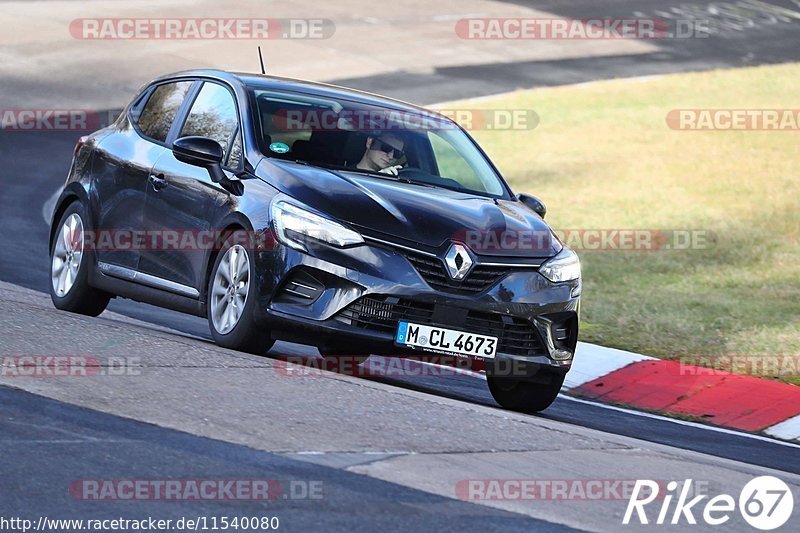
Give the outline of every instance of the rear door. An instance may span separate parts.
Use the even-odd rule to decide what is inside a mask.
[[[151,172],[161,183],[160,188],[148,187],[145,211],[145,222],[150,233],[163,236],[163,247],[143,251],[138,271],[167,281],[173,292],[189,296],[198,296],[203,293],[207,262],[213,247],[213,237],[222,218],[237,206],[237,198],[212,181],[206,169],[180,162],[169,149],[158,160]],[[226,86],[210,81],[204,81],[195,94],[194,100],[171,141],[186,136],[199,136],[212,138],[222,145],[224,153],[223,168],[229,177],[242,168],[243,160],[240,121],[233,93]]]
[[[94,183],[95,199],[98,205],[96,223],[98,260],[104,270],[128,277],[137,269],[140,255],[133,238],[134,233],[145,229],[144,217],[146,192],[151,169],[158,159],[167,151],[166,140],[180,108],[193,85],[194,81],[181,81],[155,85],[143,92],[131,107],[128,115],[130,126],[116,131],[102,140],[97,150],[93,171],[97,178]]]

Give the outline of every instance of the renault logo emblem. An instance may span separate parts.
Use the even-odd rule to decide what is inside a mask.
[[[457,243],[453,243],[446,254],[444,259],[448,274],[453,280],[463,280],[469,273],[475,262],[472,252],[464,245]]]

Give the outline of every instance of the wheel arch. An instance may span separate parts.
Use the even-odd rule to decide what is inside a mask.
[[[206,300],[213,267],[219,254],[221,246],[230,235],[237,231],[253,231],[252,225],[245,215],[237,212],[226,217],[218,227],[220,227],[219,236],[214,247],[210,252],[206,261],[206,264],[203,287],[201,293],[204,301]]]
[[[78,183],[70,183],[64,190],[57,201],[51,217],[48,244],[48,255],[52,247],[57,229],[57,225],[64,213],[71,205],[77,201],[82,203],[87,210],[86,217],[89,218],[92,216],[88,213],[88,199],[83,188]],[[84,222],[91,227],[91,219]]]

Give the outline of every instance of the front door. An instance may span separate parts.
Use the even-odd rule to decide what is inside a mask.
[[[157,235],[160,246],[143,250],[138,269],[141,273],[164,280],[167,289],[180,294],[196,297],[204,292],[205,278],[210,255],[213,250],[219,222],[236,206],[238,199],[212,180],[206,169],[180,162],[169,149],[158,160],[152,170],[154,181],[147,189],[145,220],[149,235]],[[233,94],[224,86],[207,80],[199,91],[176,138],[188,136],[210,137],[220,143],[224,150],[223,168],[230,177],[241,165],[242,154],[239,118]]]

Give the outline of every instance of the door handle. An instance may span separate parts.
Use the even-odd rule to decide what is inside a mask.
[[[148,179],[152,186],[155,192],[157,192],[161,189],[165,187],[169,184],[167,180],[163,178],[163,174],[157,175],[151,174]]]

